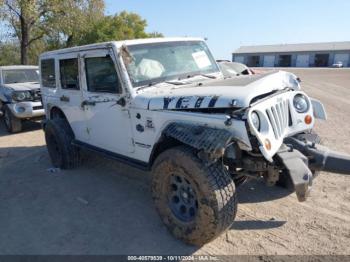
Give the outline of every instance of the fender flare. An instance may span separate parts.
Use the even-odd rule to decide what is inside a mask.
[[[202,150],[206,153],[211,154],[223,154],[227,146],[234,138],[232,133],[227,130],[210,127],[203,125],[193,124],[181,122],[173,122],[168,125],[163,131],[163,135],[173,138],[179,141],[184,144],[188,145],[198,150]]]

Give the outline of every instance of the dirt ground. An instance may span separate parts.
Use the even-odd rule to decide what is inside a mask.
[[[322,173],[314,183],[313,192],[307,202],[299,203],[294,194],[289,195],[285,190],[277,187],[268,188],[261,182],[250,182],[239,189],[239,205],[237,218],[230,230],[214,241],[200,248],[185,245],[171,236],[163,225],[153,207],[150,191],[150,174],[138,170],[100,157],[88,155],[84,165],[75,170],[55,172],[47,171],[51,166],[45,146],[44,136],[39,124],[26,124],[24,132],[13,135],[6,134],[2,122],[0,128],[0,254],[175,254],[209,254],[213,255],[244,254],[264,255],[285,254],[350,254],[350,176],[336,174]],[[318,122],[316,130],[323,138],[324,143],[331,148],[350,154],[350,69],[292,69],[301,77],[304,90],[311,96],[321,100],[324,104],[328,113],[328,122]]]

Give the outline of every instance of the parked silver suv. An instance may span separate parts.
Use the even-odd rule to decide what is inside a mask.
[[[39,81],[39,70],[37,66],[4,66],[0,68],[0,110],[2,115],[4,115],[4,122],[7,129],[10,133],[22,131],[22,121],[29,119],[37,119],[45,115],[41,100],[41,95]]]

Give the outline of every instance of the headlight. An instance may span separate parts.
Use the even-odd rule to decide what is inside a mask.
[[[251,119],[254,126],[259,132],[260,130],[260,119],[258,114],[256,113],[258,112],[252,112],[251,115]]]
[[[298,113],[303,113],[307,112],[309,108],[309,104],[308,100],[305,96],[301,94],[296,94],[293,100],[293,104],[295,108]]]
[[[30,92],[31,91],[14,91],[12,95],[13,100],[18,101],[32,100],[32,96]]]

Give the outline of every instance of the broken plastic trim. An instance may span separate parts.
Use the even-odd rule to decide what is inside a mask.
[[[233,138],[232,134],[228,131],[223,129],[218,129],[205,126],[200,126],[191,124],[183,123],[179,123],[175,122],[168,125],[163,132],[165,136],[171,137],[183,143],[199,150],[203,150],[204,152],[212,155],[213,156],[219,157],[223,155],[226,147]]]

